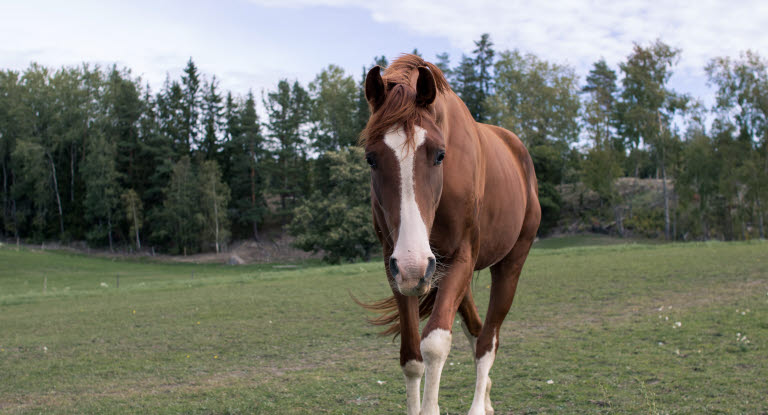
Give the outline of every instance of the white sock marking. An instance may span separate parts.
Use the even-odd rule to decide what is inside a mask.
[[[405,377],[406,383],[407,415],[419,415],[420,411],[420,386],[422,375],[424,374],[425,368],[424,363],[417,360],[410,360],[402,367]]]
[[[494,362],[495,356],[496,337],[494,333],[491,349],[481,358],[476,360],[476,371],[477,377],[474,398],[468,415],[485,415],[493,412],[490,399],[490,392],[491,382],[489,376],[489,372]]]
[[[421,415],[439,415],[438,396],[441,373],[450,349],[452,336],[449,330],[441,329],[435,329],[425,338],[421,342],[421,352],[426,368],[426,374]]]

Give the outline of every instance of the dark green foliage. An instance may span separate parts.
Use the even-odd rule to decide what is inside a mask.
[[[296,238],[295,244],[303,250],[323,251],[327,261],[338,264],[341,260],[352,261],[358,259],[369,260],[373,249],[379,245],[371,224],[370,173],[366,164],[363,150],[355,146],[338,151],[327,152],[321,158],[323,166],[328,169],[328,183],[325,189],[319,189],[308,199],[294,210],[289,230]]]
[[[222,98],[217,89],[217,81],[214,75],[210,83],[205,83],[204,93],[202,101],[202,108],[203,138],[199,150],[207,160],[212,160],[216,158],[219,150],[219,132],[221,128],[222,120]]]
[[[286,80],[281,80],[278,84],[276,91],[268,92],[263,101],[269,118],[267,124],[270,133],[268,137],[272,152],[272,158],[267,165],[270,177],[270,190],[280,197],[280,206],[276,213],[282,223],[288,223],[290,219],[290,213],[301,198],[309,193],[308,163],[307,159],[308,143],[302,131],[309,120],[311,108],[311,102],[308,92],[296,81],[292,85]]]
[[[89,242],[98,245],[103,245],[106,238],[111,251],[113,247],[113,229],[118,219],[117,211],[120,195],[120,190],[118,182],[118,173],[116,169],[116,145],[106,137],[102,132],[97,130],[89,139],[86,148],[86,154],[80,168],[86,188],[84,204],[85,208],[85,217],[92,225],[86,235]]]
[[[359,133],[362,129],[357,111],[361,111],[358,101],[359,97],[358,86],[352,77],[345,74],[342,68],[331,64],[319,74],[309,86],[309,91],[312,99],[311,118],[313,125],[311,135],[313,147],[318,151],[338,150],[345,147],[354,146],[357,142]]]
[[[219,89],[217,77],[202,74],[190,58],[180,78],[169,78],[154,92],[124,68],[83,66],[52,69],[33,64],[22,73],[0,70],[0,229],[2,237],[39,242],[53,239],[87,241],[89,245],[183,253],[224,249],[231,239],[254,238],[281,232],[287,223],[305,249],[326,251],[330,261],[368,257],[370,249],[367,172],[356,170],[355,143],[370,114],[363,90],[364,73],[373,65],[388,66],[386,57],[378,55],[357,80],[330,64],[306,88],[297,82],[282,81],[262,95],[266,118],[259,121],[256,101],[251,93],[240,97]],[[622,221],[631,234],[665,235],[671,239],[748,239],[765,236],[768,193],[768,73],[765,60],[749,50],[737,58],[716,58],[705,68],[717,97],[716,108],[708,109],[667,87],[680,51],[660,41],[635,46],[617,73],[602,60],[596,62],[581,86],[572,68],[515,51],[495,52],[489,34],[475,40],[475,48],[452,68],[448,54],[437,55],[437,63],[475,119],[503,126],[519,135],[528,147],[536,169],[543,215],[541,233],[568,227],[560,214],[601,222],[600,228],[622,233]],[[664,178],[664,204],[653,198],[639,199],[637,183],[619,177]],[[594,190],[589,197],[600,208],[584,207],[585,212],[572,212],[566,187]]]
[[[196,65],[190,58],[184,70],[184,75],[182,75],[181,103],[181,118],[179,135],[180,139],[180,152],[184,154],[188,153],[197,142],[200,135],[200,128],[198,122],[200,114],[200,92],[201,82]]]
[[[238,105],[230,94],[227,99],[225,112],[227,137],[223,150],[223,166],[224,176],[228,181],[231,191],[230,214],[233,224],[232,232],[235,237],[259,239],[259,225],[263,220],[268,210],[265,199],[265,195],[267,180],[267,172],[265,166],[269,161],[264,139],[261,133],[253,93],[249,92],[244,102]]]
[[[453,90],[464,102],[475,120],[481,120],[483,113],[483,97],[481,88],[479,84],[479,78],[474,60],[470,57],[463,54],[461,60],[456,68],[452,69],[450,81]]]

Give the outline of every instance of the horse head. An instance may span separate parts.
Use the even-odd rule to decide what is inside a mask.
[[[445,142],[441,130],[437,125],[432,106],[439,91],[430,68],[418,67],[418,78],[413,82],[393,83],[383,81],[379,66],[370,70],[365,80],[365,90],[372,114],[364,134],[366,138],[365,145],[366,159],[370,167],[373,209],[380,236],[385,247],[385,255],[389,255],[388,266],[398,290],[404,295],[424,295],[430,290],[436,267],[436,259],[428,241],[443,189],[443,162],[445,155]]]

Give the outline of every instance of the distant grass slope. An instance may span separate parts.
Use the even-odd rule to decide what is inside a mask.
[[[116,261],[52,252],[0,248],[0,413],[69,413],[318,414],[405,414],[403,377],[398,365],[398,344],[374,335],[375,329],[364,324],[365,313],[350,300],[347,290],[366,300],[388,294],[381,263],[328,266],[304,265],[295,269],[276,269],[267,265],[237,267]],[[768,244],[759,242],[652,245],[597,245],[556,249],[542,240],[529,256],[510,315],[502,329],[499,355],[492,371],[494,404],[498,414],[517,413],[766,413],[768,402]],[[441,413],[462,414],[468,410],[474,387],[474,369],[467,343],[457,325],[440,392]],[[489,276],[484,271],[473,286],[482,315],[487,304]],[[115,288],[115,275],[120,273],[120,289]],[[43,277],[47,278],[47,293],[42,293]]]

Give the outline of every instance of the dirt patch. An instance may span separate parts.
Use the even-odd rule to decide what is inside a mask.
[[[311,258],[322,258],[322,252],[316,253],[303,251],[293,246],[294,238],[287,235],[282,235],[274,239],[258,241],[249,240],[235,241],[218,254],[212,252],[187,255],[169,255],[155,253],[151,248],[138,251],[131,249],[121,249],[113,251],[89,248],[84,242],[74,242],[66,244],[55,242],[47,242],[39,244],[29,244],[19,243],[18,246],[28,249],[39,250],[56,250],[114,259],[149,258],[160,261],[167,262],[194,263],[217,263],[235,265],[243,264],[299,261]],[[6,246],[17,246],[16,241],[5,241]]]

